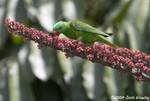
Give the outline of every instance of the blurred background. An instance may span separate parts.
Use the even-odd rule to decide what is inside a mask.
[[[122,74],[117,71],[110,68],[102,65],[89,62],[78,57],[74,57],[67,59],[64,55],[64,53],[53,49],[47,48],[38,49],[36,43],[29,41],[24,41],[22,37],[9,34],[5,27],[4,22],[4,18],[9,18],[24,24],[28,27],[33,27],[46,33],[52,36],[52,27],[57,21],[62,20],[66,21],[76,19],[87,23],[106,32],[111,32],[115,34],[115,38],[109,39],[116,44],[121,47],[125,47],[134,50],[139,50],[146,53],[150,54],[150,0],[0,0],[0,101],[124,101],[117,98],[120,96],[135,96],[142,96],[142,97],[150,95],[150,86],[149,82],[138,82],[131,76]],[[114,96],[117,99],[110,99]],[[150,101],[145,99],[144,101]]]

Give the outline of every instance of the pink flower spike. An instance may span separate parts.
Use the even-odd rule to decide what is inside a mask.
[[[66,57],[77,56],[95,63],[100,63],[104,65],[108,66],[120,72],[120,73],[129,74],[135,77],[137,81],[150,81],[150,55],[139,51],[135,51],[125,48],[116,48],[118,49],[113,48],[110,46],[95,42],[93,46],[90,46],[80,41],[74,40],[67,38],[60,38],[58,35],[61,33],[54,32],[55,35],[54,36],[50,36],[47,34],[37,30],[34,28],[28,28],[18,22],[13,21],[9,19],[5,19],[5,25],[9,32],[14,34],[23,36],[24,40],[25,39],[31,40],[37,43],[39,48],[46,47],[48,47],[56,49],[62,51],[66,53]]]

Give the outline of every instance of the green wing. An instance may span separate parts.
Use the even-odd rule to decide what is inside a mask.
[[[105,37],[108,37],[111,36],[107,34],[89,25],[83,22],[75,20],[71,21],[71,26],[79,30],[84,32],[88,32],[98,34]]]

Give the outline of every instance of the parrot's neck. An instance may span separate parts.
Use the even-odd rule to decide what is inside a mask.
[[[66,36],[72,39],[76,39],[76,35],[74,30],[71,26],[71,22],[63,22],[62,32],[60,33],[62,33]]]

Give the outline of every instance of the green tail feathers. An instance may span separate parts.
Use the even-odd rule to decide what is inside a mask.
[[[113,47],[114,48],[118,48],[120,47],[108,41],[107,45],[108,43],[108,45]]]
[[[118,48],[120,47],[116,45],[103,38],[101,37],[102,38],[98,41],[104,43],[114,48]]]

